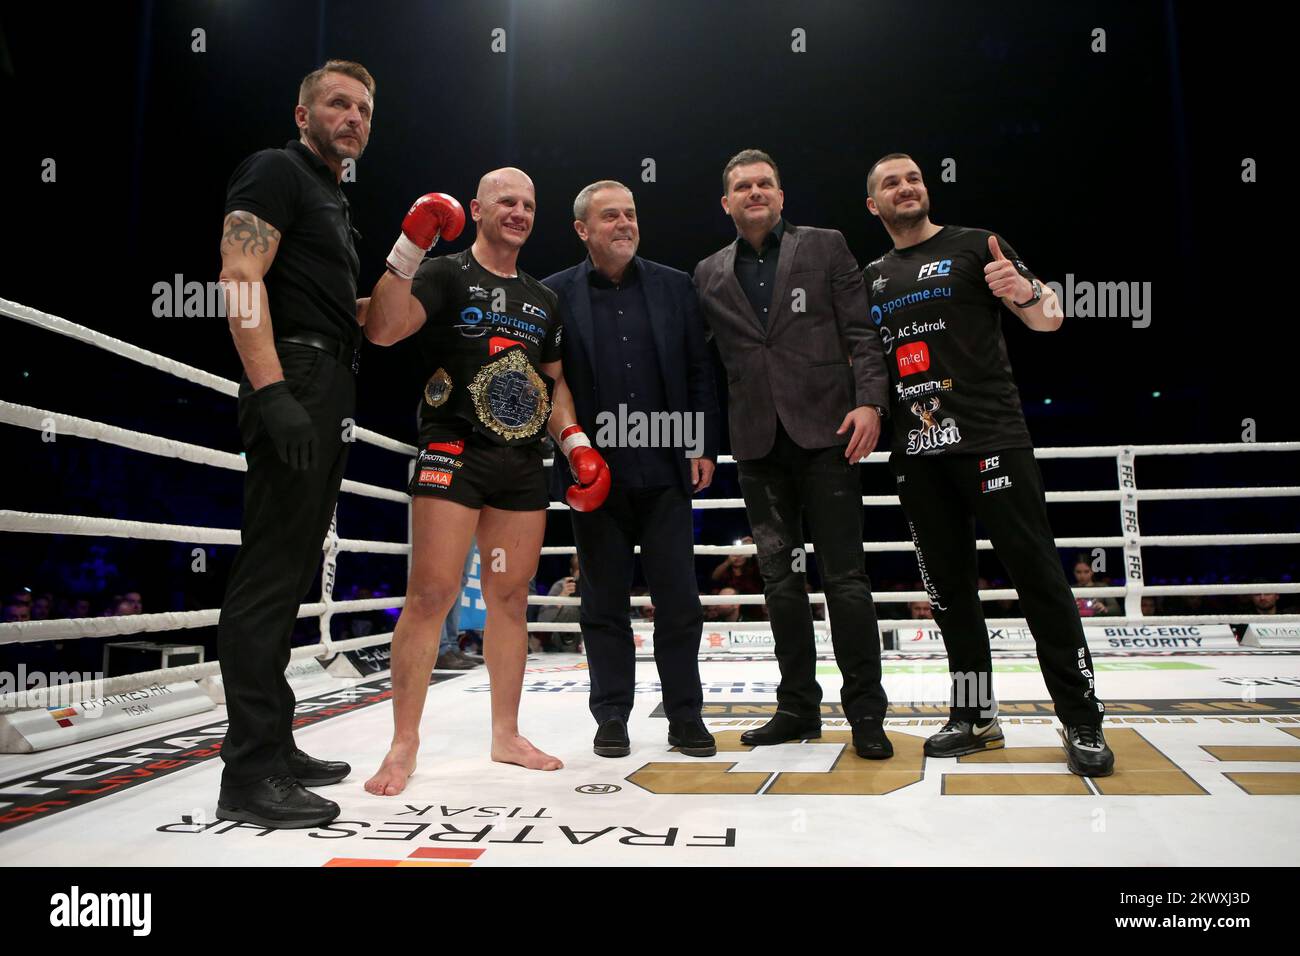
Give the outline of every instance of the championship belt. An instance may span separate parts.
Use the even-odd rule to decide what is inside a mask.
[[[551,411],[549,385],[528,359],[523,348],[509,348],[481,367],[467,387],[471,397],[473,409],[478,425],[507,442],[532,438],[540,431]]]

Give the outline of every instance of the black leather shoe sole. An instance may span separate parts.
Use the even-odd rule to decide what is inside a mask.
[[[821,726],[814,728],[786,736],[756,737],[749,736],[752,732],[747,732],[741,736],[741,743],[750,746],[763,746],[774,745],[789,742],[822,738]]]
[[[271,829],[294,829],[311,828],[325,825],[333,821],[339,815],[338,811],[324,812],[313,817],[290,820],[283,820],[262,816],[251,811],[224,807],[219,804],[215,816],[221,820],[244,822]]]
[[[708,757],[715,756],[717,752],[716,743],[710,743],[709,745],[700,747],[687,747],[683,745],[680,738],[671,734],[667,737],[669,745],[676,748],[682,753],[688,756],[699,757]]]
[[[630,755],[630,744],[605,744],[601,745],[593,745],[593,750],[596,755],[604,757],[622,757]]]

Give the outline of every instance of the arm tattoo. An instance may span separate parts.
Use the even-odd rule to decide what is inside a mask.
[[[242,250],[245,255],[263,255],[269,251],[271,242],[279,242],[281,235],[279,231],[267,223],[248,213],[239,211],[228,214],[223,225],[222,249],[231,252],[235,246],[242,246]]]

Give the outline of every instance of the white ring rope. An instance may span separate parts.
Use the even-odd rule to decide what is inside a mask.
[[[1201,625],[1205,626],[1260,623],[1295,624],[1300,623],[1300,614],[1267,615],[1247,614],[1206,615],[1130,616],[1101,616],[1089,618],[1084,622],[1085,626],[1130,627],[1164,627]],[[705,630],[771,631],[771,622],[731,622],[705,621]],[[881,630],[936,626],[932,619],[897,619],[881,618],[878,623]],[[992,628],[1027,627],[1026,618],[985,618],[985,625]],[[528,623],[528,631],[558,631],[577,632],[581,630],[581,624],[540,624]],[[655,626],[652,621],[632,622],[633,633],[652,633]],[[826,620],[813,620],[814,628],[821,630],[829,628]]]
[[[85,637],[119,637],[128,635],[215,626],[219,621],[220,609],[206,609],[197,611],[169,612],[87,618],[38,620],[0,623],[0,644],[79,639]],[[387,597],[339,601],[317,602],[300,605],[296,616],[300,619],[320,616],[325,613],[338,614],[356,613],[404,606],[404,597]]]
[[[77,417],[0,400],[0,422],[41,431],[51,427],[55,435],[66,435],[100,441],[158,456],[174,458],[188,462],[242,472],[247,470],[247,459],[241,454],[226,452]],[[341,491],[406,504],[410,499],[406,493],[344,478]]]
[[[0,298],[0,314],[70,337],[172,375],[232,397],[237,396],[239,386],[236,382],[174,360],[73,322],[5,299]],[[357,427],[353,433],[356,439],[403,455],[412,456],[418,451],[415,447],[364,428]]]

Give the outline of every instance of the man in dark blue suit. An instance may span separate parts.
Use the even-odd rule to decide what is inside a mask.
[[[716,462],[720,423],[712,367],[692,281],[687,274],[636,256],[639,234],[634,200],[628,187],[606,179],[583,188],[574,202],[575,230],[589,252],[584,262],[543,280],[559,297],[564,318],[563,357],[565,377],[573,396],[578,422],[608,461],[613,487],[600,510],[571,513],[580,567],[581,626],[590,668],[590,709],[599,726],[593,745],[597,755],[615,757],[631,753],[626,723],[633,705],[635,654],[630,618],[634,547],[640,545],[642,566],[655,610],[654,650],[669,726],[668,743],[691,756],[714,756],[716,744],[700,718],[702,696],[698,663],[703,617],[694,567],[694,540],[691,495],[710,485]],[[553,493],[562,498],[567,477],[562,466],[552,469]]]

